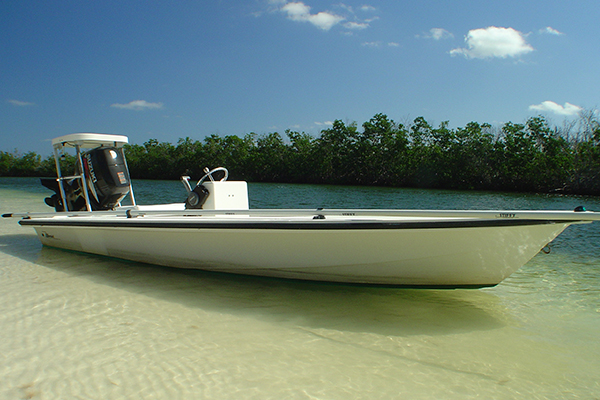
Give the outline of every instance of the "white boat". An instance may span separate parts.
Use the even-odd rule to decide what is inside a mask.
[[[516,271],[570,225],[598,221],[600,214],[579,208],[573,211],[499,211],[374,210],[360,209],[248,209],[247,182],[214,180],[213,176],[219,168],[208,172],[192,190],[188,177],[181,177],[189,196],[185,203],[143,206],[136,204],[123,149],[128,140],[125,136],[83,133],[63,136],[52,140],[58,175],[55,179],[43,179],[43,184],[57,192],[45,202],[56,209],[47,213],[10,213],[2,217],[20,217],[20,225],[33,227],[42,243],[47,246],[166,266],[272,277],[349,283],[416,287],[475,288],[496,285]],[[64,176],[60,168],[60,153],[74,147],[78,159],[76,175]],[[126,198],[130,199],[128,206],[120,203]]]

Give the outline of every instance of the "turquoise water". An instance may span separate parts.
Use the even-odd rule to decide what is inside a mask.
[[[247,399],[386,399],[397,398],[600,399],[600,340],[600,224],[572,226],[552,243],[550,254],[540,254],[497,287],[478,290],[417,290],[362,287],[267,279],[171,269],[41,247],[32,229],[20,227],[15,219],[1,219],[0,224],[0,356],[0,398],[83,398],[87,399],[174,398]],[[581,197],[278,184],[249,184],[250,207],[317,208],[570,209],[582,204],[591,210],[600,210],[600,199]],[[51,210],[42,201],[47,192],[35,179],[0,178],[0,212]],[[134,182],[138,204],[182,201],[185,193],[180,182]]]

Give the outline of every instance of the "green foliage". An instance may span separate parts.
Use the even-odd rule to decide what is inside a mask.
[[[451,129],[447,120],[435,128],[420,116],[407,126],[395,122],[386,115],[377,114],[359,128],[356,123],[345,123],[339,119],[315,138],[305,133],[287,130],[284,137],[276,132],[260,135],[250,133],[243,137],[211,135],[200,141],[185,137],[174,145],[151,139],[142,145],[127,145],[125,149],[131,176],[140,179],[177,179],[184,174],[196,179],[203,175],[206,167],[226,166],[230,171],[231,178],[259,182],[315,183],[456,189],[557,192],[600,195],[600,125],[595,112],[582,113],[577,134],[551,127],[543,116],[532,117],[523,124],[507,123],[496,129],[490,125],[471,122],[464,127]],[[56,174],[53,156],[43,160],[34,152],[24,154],[0,152],[0,176],[50,176]],[[61,160],[61,170],[73,171],[75,161],[71,155]]]

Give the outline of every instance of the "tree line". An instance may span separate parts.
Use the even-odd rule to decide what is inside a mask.
[[[600,124],[595,111],[582,112],[579,119],[562,127],[552,127],[544,116],[531,117],[523,124],[508,122],[499,127],[474,122],[452,130],[446,121],[434,128],[422,116],[407,124],[397,123],[384,114],[377,114],[359,128],[356,124],[336,120],[331,128],[322,130],[317,138],[303,132],[287,130],[284,136],[276,132],[263,135],[249,133],[242,137],[211,135],[200,141],[186,137],[173,144],[151,139],[142,145],[131,144],[124,147],[131,176],[135,179],[177,179],[184,174],[196,179],[202,176],[204,167],[226,166],[230,172],[230,179],[240,179],[252,182],[271,182],[410,187],[466,190],[470,189],[533,192],[553,192],[600,195]],[[55,176],[54,160],[52,156],[45,159],[33,152],[23,154],[0,152],[0,176]],[[67,171],[73,168],[73,156],[63,159]]]

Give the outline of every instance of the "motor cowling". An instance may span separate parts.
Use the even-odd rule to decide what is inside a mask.
[[[122,150],[114,147],[99,147],[83,154],[82,158],[84,171],[88,185],[88,192],[93,210],[108,210],[113,208],[129,193],[130,187],[130,178]]]

